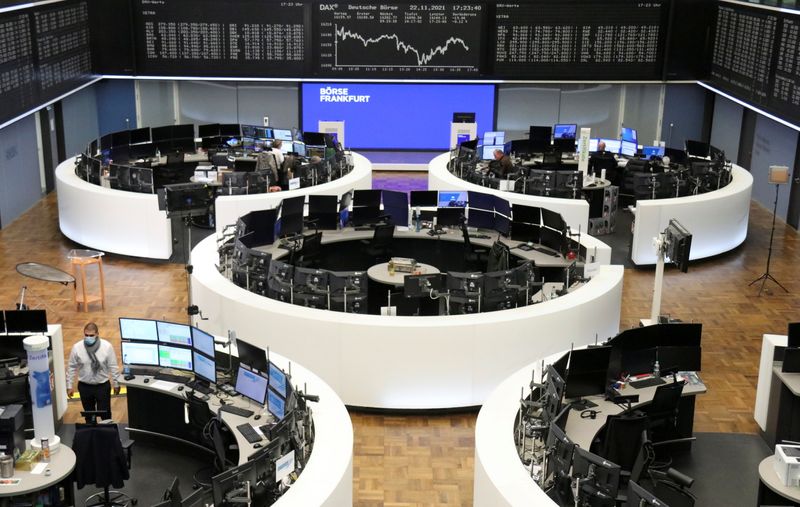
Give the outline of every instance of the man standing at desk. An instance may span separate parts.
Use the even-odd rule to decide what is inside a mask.
[[[120,390],[118,381],[119,371],[116,355],[113,346],[107,341],[99,337],[98,327],[95,323],[91,322],[84,327],[84,338],[72,347],[68,363],[66,380],[68,397],[72,398],[75,390],[73,383],[77,372],[78,382],[78,390],[84,411],[93,411],[98,410],[107,412],[106,418],[111,419],[110,395],[111,391],[110,380],[113,381],[114,394],[119,394]]]

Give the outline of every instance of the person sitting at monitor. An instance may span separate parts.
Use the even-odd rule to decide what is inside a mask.
[[[606,151],[606,143],[599,140],[596,152],[591,153],[589,160],[589,171],[599,178],[604,168],[606,171],[606,178],[614,185],[619,185],[621,177],[614,154]]]
[[[606,152],[606,143],[603,141],[599,141],[597,145],[597,150],[595,153],[601,154],[605,154]]]
[[[496,149],[493,153],[494,159],[489,164],[489,172],[498,178],[504,178],[513,171],[513,164],[509,156],[505,155],[504,150]]]

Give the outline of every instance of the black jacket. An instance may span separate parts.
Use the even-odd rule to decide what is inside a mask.
[[[129,479],[129,474],[126,457],[122,447],[117,426],[110,424],[93,426],[89,425],[79,425],[76,429],[75,437],[73,443],[73,449],[76,455],[76,466],[75,470],[78,489],[87,484],[93,484],[98,487],[109,485],[115,488],[122,488],[125,480]]]

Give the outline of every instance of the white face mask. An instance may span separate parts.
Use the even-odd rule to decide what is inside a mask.
[[[89,346],[93,346],[96,342],[98,338],[97,336],[93,336],[85,335],[84,337],[84,341],[85,345]]]

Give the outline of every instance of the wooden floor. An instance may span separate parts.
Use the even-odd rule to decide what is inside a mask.
[[[787,295],[768,282],[769,293],[757,298],[758,287],[747,285],[764,272],[771,221],[771,214],[759,205],[752,204],[748,239],[739,249],[710,260],[692,263],[688,275],[667,269],[662,309],[676,318],[704,323],[702,376],[710,388],[708,394],[698,398],[695,431],[757,432],[752,416],[761,339],[763,333],[785,333],[787,321],[800,321],[800,279],[797,267],[800,256],[800,239],[795,231],[779,221],[776,231],[771,273],[791,292]],[[88,314],[74,310],[71,289],[22,277],[14,271],[16,263],[34,261],[69,269],[67,252],[75,246],[58,231],[56,195],[50,195],[0,232],[0,306],[12,309],[22,284],[28,287],[27,303],[47,305],[50,321],[63,324],[66,350],[82,335],[83,325],[90,320],[98,323],[102,336],[117,344],[119,340],[117,317],[126,316],[183,321],[187,302],[185,274],[181,265],[142,261],[111,255],[106,256],[106,311],[94,306]],[[352,413],[355,436],[354,461],[354,499],[358,506],[471,505],[475,413],[440,416],[384,416]],[[625,273],[621,328],[635,326],[639,318],[649,316],[653,269],[628,269]],[[124,398],[114,399],[115,418],[126,420]],[[78,403],[72,402],[68,418],[74,421]]]

